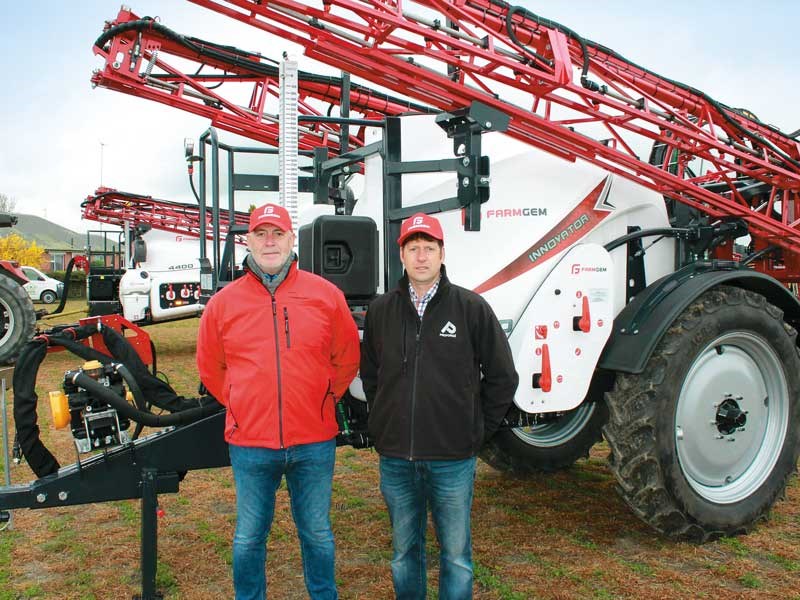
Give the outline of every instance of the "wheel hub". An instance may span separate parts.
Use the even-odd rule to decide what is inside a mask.
[[[735,431],[745,426],[747,419],[747,411],[741,410],[738,402],[743,399],[740,397],[735,398],[727,397],[718,407],[716,414],[716,425],[719,432],[724,435],[730,435]]]

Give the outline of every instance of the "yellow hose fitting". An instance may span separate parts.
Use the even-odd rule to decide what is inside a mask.
[[[51,391],[49,393],[50,405],[54,427],[58,429],[66,427],[70,422],[70,415],[67,398],[63,391]]]

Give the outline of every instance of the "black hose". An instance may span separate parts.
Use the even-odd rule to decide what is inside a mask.
[[[74,354],[87,361],[96,360],[105,365],[114,361],[112,357],[97,350],[73,340],[60,335],[50,336],[49,341],[51,345],[60,345]]]
[[[73,383],[85,389],[95,397],[107,403],[125,417],[143,425],[151,427],[162,427],[184,425],[191,423],[219,411],[223,408],[218,402],[212,401],[194,408],[167,415],[156,415],[138,409],[107,387],[80,371],[73,378]]]
[[[128,369],[122,364],[117,363],[116,368],[117,372],[121,375],[128,385],[133,396],[136,406],[139,410],[146,411],[148,410],[148,403],[143,395],[140,387],[136,380]]]
[[[687,236],[692,230],[688,228],[678,228],[669,227],[665,228],[655,228],[636,231],[619,237],[609,242],[604,245],[605,250],[609,252],[634,240],[646,237],[660,236],[675,237]]]
[[[549,28],[558,30],[574,40],[580,45],[582,53],[581,83],[584,87],[593,91],[599,91],[599,87],[595,82],[591,82],[588,78],[589,70],[589,56],[586,42],[583,37],[578,34],[573,30],[552,20],[542,17],[520,6],[512,6],[504,2],[500,2],[496,0],[492,0],[495,5],[502,6],[506,9],[506,25],[507,31],[512,40],[519,48],[552,66],[552,62],[537,54],[529,49],[523,44],[518,39],[513,31],[513,16],[518,13],[523,14],[525,18],[531,19],[538,25],[542,25]]]
[[[493,4],[506,12],[506,26],[513,43],[527,53],[537,55],[522,44],[511,30],[511,20],[514,14],[519,13],[541,25],[559,30],[579,43],[583,54],[581,81],[583,86],[593,91],[600,91],[600,86],[588,79],[589,69],[589,61],[588,50],[589,46],[624,62],[633,67],[702,98],[712,106],[733,127],[752,140],[769,147],[785,160],[800,169],[800,163],[776,146],[770,141],[751,131],[727,114],[727,111],[732,111],[760,124],[764,125],[759,119],[746,116],[741,109],[734,109],[717,101],[698,89],[688,85],[663,76],[649,69],[643,67],[629,60],[610,48],[584,38],[569,28],[557,22],[542,17],[520,6],[512,6],[502,0],[489,0]],[[775,128],[775,132],[793,142],[794,134],[789,135]]]
[[[60,466],[57,460],[41,441],[39,432],[37,410],[38,397],[35,391],[35,384],[39,367],[46,355],[47,345],[44,340],[33,340],[24,346],[18,357],[13,376],[13,385],[14,393],[13,412],[16,431],[16,442],[20,447],[22,454],[37,477],[43,477],[56,472]]]
[[[46,355],[48,345],[60,345],[87,360],[99,360],[103,365],[113,364],[132,392],[137,403],[136,408],[108,388],[81,372],[73,378],[74,382],[115,408],[123,415],[141,425],[158,427],[188,424],[222,410],[222,406],[211,396],[189,399],[177,395],[170,386],[149,373],[142,360],[124,336],[109,327],[102,328],[95,324],[80,326],[58,326],[27,343],[19,354],[13,376],[14,402],[13,411],[16,430],[15,441],[15,453],[19,449],[33,471],[40,478],[56,472],[61,465],[41,441],[37,412],[38,398],[35,387],[38,370]],[[124,362],[114,362],[113,358],[78,342],[98,332],[102,333],[104,343],[114,357],[123,357]],[[156,415],[137,407],[148,406],[148,398],[152,398],[151,404],[172,412],[167,416]]]
[[[149,372],[146,366],[137,353],[124,337],[112,328],[107,327],[102,330],[104,343],[114,357],[115,362],[123,364],[135,380],[148,404],[167,411],[171,413],[175,413],[194,408],[208,400],[204,398],[196,399],[179,396],[168,384]],[[153,355],[155,365],[155,351]]]
[[[509,37],[521,50],[547,66],[552,67],[554,62],[526,47],[517,37],[513,27],[513,16],[518,11],[520,7],[510,7],[506,15],[506,30]]]
[[[775,245],[771,245],[756,252],[752,253],[741,260],[740,263],[741,266],[745,266],[758,259],[764,256],[780,250],[780,247]]]
[[[64,277],[64,286],[59,304],[57,308],[48,314],[49,315],[59,314],[63,311],[71,288],[71,275],[75,261],[81,257],[74,256],[69,262]]]
[[[202,204],[198,193],[195,186],[192,175],[190,172],[188,175],[191,190],[198,204],[198,205]]]
[[[121,24],[107,29],[93,44],[102,49],[105,44],[116,35],[132,31],[153,30],[173,41],[189,49],[202,57],[209,57],[262,76],[279,77],[279,70],[277,66],[267,65],[250,59],[255,53],[246,52],[235,47],[222,45],[192,37],[184,36],[155,21],[151,18],[146,17],[139,20]],[[369,95],[379,100],[405,106],[406,110],[433,115],[436,111],[430,107],[403,99],[357,84],[351,84],[351,90]],[[299,80],[341,88],[342,84],[341,78],[298,71]]]

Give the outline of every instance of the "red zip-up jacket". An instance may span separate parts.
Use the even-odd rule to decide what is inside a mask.
[[[329,282],[316,275],[298,269],[294,262],[273,297],[257,277],[249,271],[213,296],[204,310],[198,331],[197,362],[201,379],[212,395],[227,408],[225,439],[231,444],[275,449],[333,439],[338,431],[334,404],[342,396],[357,373],[359,361],[359,341],[357,328],[341,291]]]

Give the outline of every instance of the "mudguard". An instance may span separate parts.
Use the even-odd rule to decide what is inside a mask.
[[[712,261],[693,263],[656,281],[635,297],[615,318],[613,331],[600,358],[598,367],[603,369],[637,374],[642,372],[655,348],[665,332],[679,315],[702,293],[720,284],[743,288],[763,295],[772,304],[783,310],[785,320],[790,323],[800,321],[800,303],[794,295],[777,280],[769,276],[729,262]]]

